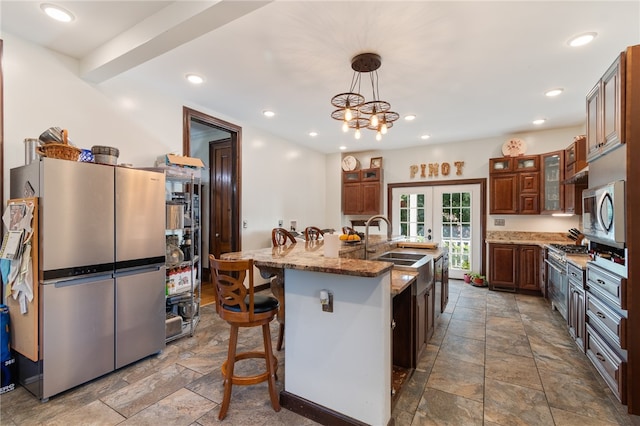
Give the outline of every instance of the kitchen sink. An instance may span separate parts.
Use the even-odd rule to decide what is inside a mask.
[[[370,260],[377,261],[384,261],[392,263],[395,270],[400,270],[409,271],[417,273],[416,285],[415,288],[416,294],[420,294],[433,280],[433,256],[425,254],[390,251],[382,254],[379,256]]]
[[[415,270],[419,268],[432,260],[432,256],[428,255],[415,253],[407,253],[390,251],[370,260],[392,262],[397,270],[398,269]]]

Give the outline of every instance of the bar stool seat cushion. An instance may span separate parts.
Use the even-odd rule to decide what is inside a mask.
[[[254,295],[254,313],[262,313],[277,309],[279,305],[278,301],[275,297],[260,295]],[[223,304],[223,308],[229,311],[234,312],[242,312],[239,305],[228,306]],[[248,295],[244,299],[244,303],[248,306],[250,302]]]

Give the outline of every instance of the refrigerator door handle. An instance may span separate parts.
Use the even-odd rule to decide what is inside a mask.
[[[165,267],[165,264],[157,264],[153,265],[149,265],[145,266],[119,270],[115,272],[115,278],[120,277],[138,274],[146,272],[150,272],[159,271],[160,269]]]
[[[106,274],[102,273],[104,274],[100,274],[77,276],[71,277],[63,279],[46,280],[41,283],[48,286],[50,285],[59,288],[90,283],[107,279],[113,279],[113,273]]]

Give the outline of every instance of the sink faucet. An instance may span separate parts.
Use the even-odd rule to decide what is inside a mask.
[[[371,217],[366,221],[365,228],[364,255],[364,259],[367,260],[369,253],[375,252],[375,250],[369,250],[368,246],[369,240],[369,227],[372,222],[376,220],[381,219],[385,221],[387,225],[387,241],[391,241],[392,229],[391,223],[385,216],[381,215],[376,215]]]

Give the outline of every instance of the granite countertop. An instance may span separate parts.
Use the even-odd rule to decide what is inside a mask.
[[[486,236],[485,243],[516,244],[537,245],[543,247],[549,244],[575,244],[575,242],[567,237],[567,233],[548,232],[531,232],[509,231],[488,231]]]
[[[408,271],[392,270],[391,277],[391,293],[392,297],[396,296],[402,292],[416,280],[417,273],[413,273]]]
[[[566,254],[565,256],[567,260],[568,261],[579,267],[584,270],[586,269],[587,263],[590,259],[589,255],[583,254]]]
[[[365,277],[377,277],[391,270],[393,266],[391,262],[372,261],[353,258],[324,258],[323,240],[319,241],[301,242],[278,247],[250,250],[232,253],[227,253],[221,256],[224,259],[253,259],[256,266],[302,270]],[[355,249],[343,243],[345,251],[349,251]],[[340,254],[344,253],[342,248]]]

